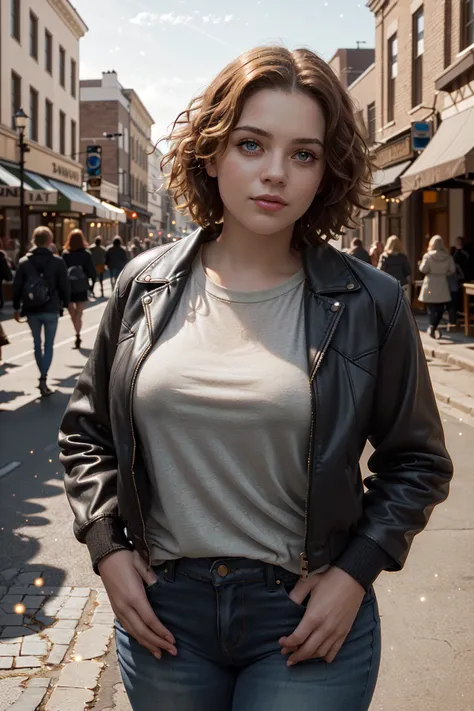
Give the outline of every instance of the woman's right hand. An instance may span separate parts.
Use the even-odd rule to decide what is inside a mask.
[[[157,577],[153,570],[148,569],[145,562],[137,552],[124,549],[112,552],[99,561],[98,568],[113,609],[116,616],[126,631],[138,642],[149,650],[156,658],[161,659],[163,649],[176,657],[177,652],[173,635],[159,620],[155,614],[148,600],[145,589],[144,584],[149,585],[155,583]]]

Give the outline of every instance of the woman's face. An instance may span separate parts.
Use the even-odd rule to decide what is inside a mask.
[[[251,96],[246,102],[241,116],[229,139],[225,153],[212,164],[207,166],[208,174],[217,177],[220,195],[224,205],[224,222],[227,214],[248,230],[257,234],[268,235],[283,231],[291,227],[309,208],[320,186],[325,168],[324,142],[325,122],[321,108],[314,99],[300,92],[286,93],[280,90],[264,89]],[[281,203],[257,199],[261,196],[271,196]]]

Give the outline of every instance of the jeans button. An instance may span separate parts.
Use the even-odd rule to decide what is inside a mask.
[[[220,577],[226,577],[229,571],[228,570],[227,566],[223,565],[221,565],[217,568],[217,572]]]

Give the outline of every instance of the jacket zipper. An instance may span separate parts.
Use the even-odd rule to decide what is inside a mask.
[[[320,353],[311,371],[309,380],[311,403],[311,424],[309,440],[307,479],[307,488],[305,506],[304,550],[300,554],[300,575],[303,580],[309,576],[308,545],[308,513],[311,482],[311,468],[315,418],[313,388],[313,381],[316,375],[318,369],[323,359],[338,323],[340,317],[342,313],[342,307],[337,314],[332,326],[327,335]]]
[[[130,388],[130,404],[129,411],[130,425],[133,443],[131,466],[131,472],[142,526],[142,537],[147,556],[147,567],[150,568],[151,564],[151,554],[146,541],[146,529],[135,479],[134,467],[136,455],[136,448],[137,448],[133,422],[133,396],[135,384],[139,369],[143,361],[146,357],[152,346],[151,325],[147,306],[145,303],[145,310],[150,337],[150,343],[139,358],[134,371]]]

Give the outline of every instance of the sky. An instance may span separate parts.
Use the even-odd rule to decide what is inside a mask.
[[[70,0],[90,30],[80,42],[80,79],[100,78],[102,71],[115,70],[123,87],[135,89],[155,121],[152,133],[154,141],[163,137],[174,120],[194,96],[198,95],[219,71],[242,52],[259,45],[273,43],[282,44],[291,50],[300,47],[311,48],[328,61],[339,47],[356,47],[357,42],[366,42],[361,47],[374,47],[375,27],[373,15],[366,7],[367,0],[245,0],[95,0]]]

